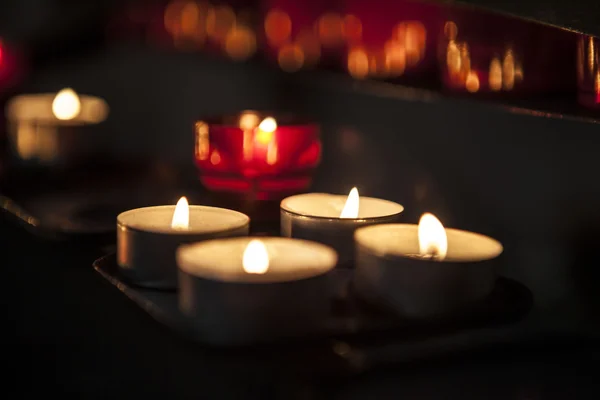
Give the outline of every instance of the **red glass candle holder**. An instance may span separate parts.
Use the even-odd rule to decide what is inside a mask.
[[[320,161],[321,153],[321,145],[318,125],[289,116],[250,111],[245,111],[236,115],[205,119],[195,122],[195,162],[199,170],[201,182],[210,190],[217,192],[235,192],[263,200],[277,199],[306,189],[310,184],[313,173]]]
[[[594,109],[600,109],[600,39],[581,35],[578,39],[577,74],[578,80],[578,100],[581,105]]]

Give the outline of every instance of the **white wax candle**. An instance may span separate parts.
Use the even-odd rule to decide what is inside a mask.
[[[495,260],[503,251],[502,245],[492,238],[476,233],[440,227],[447,238],[447,252],[424,254],[420,251],[428,246],[420,246],[419,235],[419,226],[414,224],[385,224],[358,229],[355,233],[357,254],[354,286],[358,294],[369,302],[387,307],[403,315],[414,317],[429,317],[454,312],[486,297],[492,292],[496,279],[496,267]],[[436,260],[435,254],[441,255]]]
[[[297,195],[286,198],[281,203],[281,232],[282,236],[313,240],[326,244],[332,247],[339,253],[339,263],[349,267],[354,257],[354,245],[353,236],[354,230],[362,226],[386,223],[398,222],[401,213],[404,209],[402,205],[382,199],[360,196],[356,202],[358,194],[354,188],[349,196],[320,193],[310,193]],[[342,211],[347,215],[357,215],[356,218],[341,217]],[[344,210],[348,202],[348,207]]]
[[[238,238],[214,240],[182,246],[177,253],[179,272],[179,306],[184,315],[188,316],[192,326],[205,341],[220,345],[246,344],[292,336],[298,336],[315,331],[315,327],[323,327],[331,306],[331,289],[328,272],[336,266],[337,256],[333,249],[318,243],[286,238],[262,238]]]
[[[308,217],[314,217],[340,219],[340,216],[348,197],[347,195],[338,195],[322,193],[307,193],[289,197],[283,200],[281,204],[281,208],[289,212]],[[391,201],[376,198],[359,196],[359,207],[357,219],[369,219],[389,216],[401,213],[405,208],[399,204]]]
[[[34,94],[20,95],[13,98],[9,101],[6,107],[6,115],[8,120],[14,122],[27,122],[29,121],[50,123],[56,125],[72,125],[93,124],[101,122],[105,120],[108,114],[109,108],[106,102],[102,99],[97,97],[86,95],[79,95],[72,93],[66,93],[66,95],[75,95],[75,98],[68,99],[54,103],[57,98],[57,94],[45,93],[47,94]]]
[[[177,259],[180,270],[196,277],[226,282],[251,283],[269,283],[295,281],[325,274],[335,267],[337,256],[334,250],[324,245],[308,241],[274,237],[272,238],[259,238],[266,248],[269,262],[268,269],[263,273],[247,273],[242,264],[244,251],[253,238],[239,238],[224,240],[213,240],[202,243],[183,246],[179,249]]]
[[[385,224],[374,227],[369,227],[355,231],[355,239],[358,244],[364,246],[377,255],[391,257],[404,257],[419,258],[420,252],[418,233],[418,224]],[[484,235],[467,231],[449,228],[445,228],[448,244],[447,254],[444,260],[435,262],[475,262],[488,260],[498,257],[503,251],[502,245],[496,240]]]
[[[243,236],[248,234],[249,228],[249,217],[236,211],[220,208],[201,206],[189,206],[189,228],[172,228],[175,206],[156,206],[130,210],[120,214],[117,218],[117,258],[121,273],[132,282],[142,286],[168,289],[177,288],[177,270],[175,258],[176,249],[180,244],[222,237]]]

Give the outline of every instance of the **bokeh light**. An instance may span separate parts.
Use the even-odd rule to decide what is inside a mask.
[[[502,66],[500,60],[495,56],[490,63],[489,72],[488,82],[489,86],[492,91],[498,91],[502,89]]]
[[[301,47],[296,44],[287,44],[280,48],[278,55],[278,62],[281,69],[288,72],[295,72],[303,67],[305,58],[304,53]]]
[[[206,19],[206,31],[209,37],[215,41],[220,43],[224,43],[228,34],[234,27],[236,23],[236,16],[232,8],[226,5],[221,5],[210,9],[209,8]]]
[[[343,21],[340,15],[335,13],[326,13],[319,18],[316,23],[316,29],[320,40],[324,47],[334,47],[338,45],[343,41],[344,29]]]
[[[451,21],[447,21],[444,26],[444,34],[448,40],[456,40],[458,33],[458,28],[455,22]]]
[[[228,32],[225,41],[225,50],[228,56],[235,60],[241,61],[247,59],[255,53],[256,49],[256,35],[250,28],[242,26],[236,26]]]
[[[289,16],[286,12],[276,9],[268,12],[264,22],[265,34],[270,44],[278,47],[290,39],[292,28],[292,22]]]
[[[355,48],[349,51],[347,63],[348,70],[351,76],[358,79],[363,79],[368,76],[369,70],[369,58],[367,52],[362,48]]]
[[[465,87],[469,92],[474,93],[478,91],[480,87],[480,83],[478,75],[473,71],[469,71],[471,72],[468,72],[465,84]]]
[[[313,31],[307,28],[298,33],[295,42],[300,48],[304,55],[304,66],[313,66],[317,64],[321,56],[321,46],[317,36]]]
[[[511,49],[507,49],[502,66],[502,81],[504,90],[512,90],[514,86],[515,80],[515,61],[513,52]]]
[[[360,41],[362,37],[362,24],[359,18],[353,15],[349,14],[343,18],[342,31],[344,37],[348,42],[352,43]]]

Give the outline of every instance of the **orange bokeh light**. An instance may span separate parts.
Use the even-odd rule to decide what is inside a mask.
[[[223,43],[231,29],[236,25],[236,16],[232,8],[226,5],[222,5],[209,9],[206,19],[206,32],[215,41]]]
[[[234,27],[227,35],[225,41],[225,49],[228,56],[235,60],[245,60],[254,54],[256,50],[256,38],[254,32],[249,28],[242,26],[238,27]]]
[[[343,31],[343,35],[347,41],[352,42],[356,42],[361,40],[362,36],[362,24],[359,18],[353,15],[349,14],[343,18],[343,23],[342,27]]]
[[[350,51],[348,55],[347,65],[350,75],[355,78],[362,79],[368,76],[369,70],[369,58],[365,50],[361,48],[355,48]]]
[[[343,39],[344,31],[343,21],[339,14],[333,13],[327,13],[318,18],[316,26],[318,35],[321,41],[324,46],[333,47],[341,43]]]
[[[289,16],[286,12],[277,9],[269,11],[265,19],[264,26],[266,36],[270,44],[275,46],[279,46],[289,40],[292,30],[292,22]]]
[[[318,63],[321,55],[321,48],[320,43],[316,35],[310,29],[306,29],[297,34],[296,38],[295,43],[300,47],[303,52],[304,56],[304,64],[307,66],[312,66]]]
[[[302,48],[296,44],[286,44],[279,50],[278,57],[278,61],[279,65],[284,71],[291,72],[297,71],[303,67],[305,58],[304,53]]]
[[[467,74],[465,85],[465,86],[468,91],[472,93],[474,93],[478,91],[480,87],[480,83],[479,78],[475,72],[471,71]]]

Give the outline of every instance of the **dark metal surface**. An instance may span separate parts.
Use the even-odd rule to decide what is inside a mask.
[[[532,306],[532,295],[522,284],[500,277],[492,294],[484,301],[473,307],[448,316],[426,320],[401,319],[385,312],[366,306],[356,299],[349,287],[350,270],[337,269],[332,274],[334,293],[330,317],[323,328],[310,333],[303,332],[297,336],[263,338],[257,342],[246,344],[269,343],[276,347],[271,350],[276,352],[278,347],[290,347],[290,343],[317,343],[317,347],[325,349],[323,355],[338,360],[327,364],[338,364],[340,356],[350,370],[362,371],[361,365],[354,365],[356,355],[351,352],[355,347],[361,354],[374,345],[386,344],[395,349],[397,357],[385,363],[402,362],[404,353],[407,359],[412,359],[416,354],[414,348],[428,349],[428,356],[443,354],[457,349],[450,344],[460,342],[464,351],[471,341],[479,346],[492,345],[501,335],[511,331],[511,326],[524,318]],[[113,285],[155,319],[175,331],[200,343],[207,344],[205,339],[191,328],[190,322],[178,309],[176,292],[145,289],[128,284],[118,273],[115,256],[111,254],[95,261],[93,268]],[[347,351],[342,354],[332,344],[342,342]],[[495,331],[495,335],[489,336],[489,331]]]

